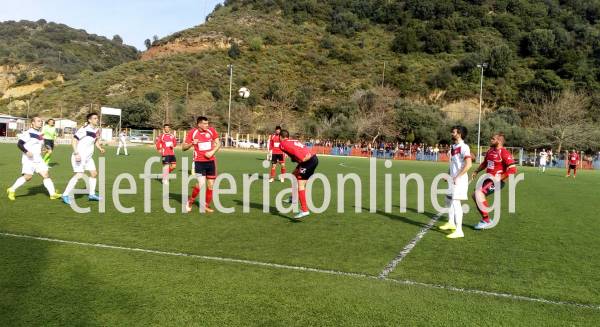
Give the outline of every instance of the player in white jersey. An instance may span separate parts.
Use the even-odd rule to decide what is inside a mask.
[[[540,158],[539,161],[539,170],[542,170],[540,171],[545,172],[547,164],[548,156],[549,156],[545,149],[541,149],[543,150],[539,153]]]
[[[60,194],[58,194],[48,172],[48,167],[42,157],[42,148],[44,144],[44,139],[41,129],[44,121],[38,116],[34,115],[31,122],[31,128],[19,135],[17,146],[23,153],[22,158],[22,176],[18,178],[12,186],[6,190],[9,199],[15,201],[15,190],[31,179],[34,173],[38,173],[43,179],[43,184],[48,191],[51,199],[56,199],[60,198]]]
[[[70,204],[72,196],[71,192],[75,187],[79,179],[84,177],[84,171],[89,171],[89,194],[88,199],[91,201],[99,201],[100,197],[95,192],[97,181],[97,172],[95,164],[93,160],[94,148],[98,148],[102,155],[105,151],[100,144],[99,131],[98,125],[99,119],[97,113],[91,113],[86,116],[87,122],[83,127],[79,128],[75,134],[72,142],[73,152],[71,159],[74,175],[69,182],[62,196],[63,203]]]
[[[450,163],[449,174],[451,178],[449,181],[449,192],[446,197],[446,202],[448,209],[448,222],[440,227],[441,230],[454,230],[451,234],[447,235],[447,238],[460,238],[464,237],[462,226],[463,210],[461,200],[468,200],[468,185],[469,181],[467,172],[471,167],[472,163],[472,159],[469,146],[463,140],[467,134],[467,129],[463,126],[454,126],[451,131],[451,135],[454,142],[451,146],[450,151]]]
[[[127,147],[126,143],[127,139],[127,135],[125,130],[124,129],[119,133],[118,140],[118,144],[117,153],[115,154],[119,155],[120,153],[121,148],[123,148],[126,156],[128,155]]]

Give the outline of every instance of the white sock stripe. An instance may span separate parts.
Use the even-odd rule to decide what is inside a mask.
[[[600,305],[594,304],[585,304],[568,301],[552,300],[524,296],[505,293],[463,288],[436,284],[432,284],[409,280],[399,280],[364,274],[323,269],[272,263],[241,259],[209,256],[147,249],[135,248],[97,243],[90,243],[57,239],[19,234],[0,232],[0,236],[29,239],[71,245],[119,250],[152,254],[200,259],[212,261],[235,263],[291,270],[320,273],[332,275],[337,275],[378,280],[382,280],[398,284],[423,287],[430,289],[439,289],[454,292],[473,294],[492,297],[505,298],[518,301],[533,302],[562,306],[569,306],[596,310],[600,311]]]

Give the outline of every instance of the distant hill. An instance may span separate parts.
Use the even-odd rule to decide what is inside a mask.
[[[249,132],[270,130],[274,123],[283,123],[306,134],[334,138],[371,138],[357,122],[380,104],[394,108],[390,119],[399,126],[395,129],[380,130],[375,136],[436,143],[452,121],[474,122],[477,117],[480,75],[478,64],[485,63],[484,108],[489,117],[504,117],[503,124],[516,127],[513,139],[523,140],[526,135],[517,135],[519,127],[527,125],[529,105],[567,89],[590,95],[585,120],[599,121],[600,85],[600,1],[474,0],[345,0],[228,0],[208,17],[206,23],[177,33],[156,42],[138,60],[125,63],[105,71],[81,75],[78,79],[47,89],[33,100],[33,106],[51,115],[61,105],[74,117],[99,104],[119,106],[132,113],[126,120],[131,126],[157,126],[166,119],[184,127],[195,114],[207,114],[224,125],[228,94],[227,64],[234,64],[234,88],[249,87],[252,95],[247,101],[235,97],[233,119],[234,131]],[[406,115],[406,107],[414,115],[421,115],[422,121],[412,121],[396,115]]]
[[[34,22],[22,20],[18,22],[12,21],[0,22],[0,97],[5,95],[17,98],[29,95],[33,91],[54,84],[59,85],[65,80],[74,80],[83,72],[90,74],[108,69],[121,64],[138,59],[138,51],[133,47],[124,45],[121,38],[117,35],[112,40],[80,30],[71,28],[65,25],[41,20]]]

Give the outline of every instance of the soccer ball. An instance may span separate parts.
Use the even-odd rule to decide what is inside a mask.
[[[250,95],[250,91],[245,87],[243,87],[239,89],[238,94],[240,97],[245,99],[249,97]]]

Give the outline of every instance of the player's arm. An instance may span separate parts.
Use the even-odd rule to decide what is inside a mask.
[[[502,181],[506,180],[509,176],[515,174],[517,171],[516,167],[516,163],[508,151],[502,151],[501,154],[502,159],[506,166],[505,167],[503,175],[502,173],[501,181]]]
[[[184,141],[182,144],[182,149],[183,151],[187,151],[189,149],[196,143],[197,143],[197,140],[193,140],[192,136],[192,132],[188,132]]]
[[[17,146],[28,158],[32,158],[33,156],[33,154],[25,148],[26,139],[25,141],[24,137],[20,137],[18,141]]]
[[[101,146],[100,139],[101,138],[96,138],[95,143],[96,148],[100,151],[101,154],[104,154],[105,153],[105,149]]]
[[[465,164],[463,168],[458,174],[456,177],[457,178],[458,178],[464,175],[469,171],[472,166],[472,158],[470,157],[466,157],[465,160]]]
[[[476,179],[475,178],[480,172],[486,168],[486,161],[484,160],[472,174],[472,179]]]
[[[221,147],[221,143],[219,138],[217,137],[215,138],[214,138],[212,142],[213,146],[213,150],[206,152],[205,155],[206,158],[212,158]]]

